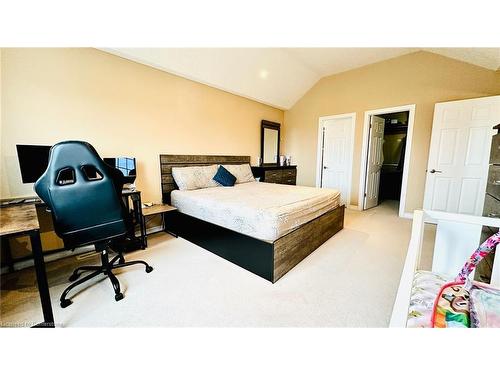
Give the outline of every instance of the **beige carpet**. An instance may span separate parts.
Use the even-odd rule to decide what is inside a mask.
[[[410,235],[411,221],[397,217],[397,203],[385,202],[380,206],[364,212],[346,210],[345,228],[310,255],[274,285],[182,239],[177,239],[165,234],[150,236],[148,249],[127,255],[128,259],[140,258],[149,262],[156,270],[147,275],[141,266],[129,268],[117,274],[125,294],[124,300],[116,303],[110,282],[106,278],[97,283],[91,282],[73,298],[73,304],[64,310],[58,306],[58,299],[73,268],[84,263],[97,263],[97,256],[82,261],[74,257],[47,264],[55,317],[58,324],[65,327],[142,326],[217,326],[261,327],[280,326],[309,327],[384,327],[388,325]],[[0,320],[5,324],[41,321],[41,315],[33,270],[28,269],[2,276],[1,313]]]

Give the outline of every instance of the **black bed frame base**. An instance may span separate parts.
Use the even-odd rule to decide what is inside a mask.
[[[274,259],[276,242],[269,242],[257,239],[234,231],[209,222],[204,221],[177,211],[172,211],[165,214],[167,215],[165,222],[166,230],[191,242],[237,265],[273,283],[283,276],[281,273],[275,281],[275,268]],[[324,242],[332,235],[339,231],[343,226],[343,206],[338,208],[341,215],[342,224],[329,235],[324,237],[317,245],[318,246]],[[290,268],[300,262],[298,259]],[[308,254],[315,250],[311,249]]]
[[[204,221],[176,211],[170,211],[165,221],[166,229],[171,232],[227,260],[269,281],[273,282],[274,274],[274,247],[273,243],[260,240],[251,237],[211,223]]]

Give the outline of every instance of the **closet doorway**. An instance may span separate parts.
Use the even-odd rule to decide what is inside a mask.
[[[411,214],[405,212],[406,193],[413,127],[415,106],[410,105],[399,107],[387,108],[365,112],[365,128],[363,141],[359,204],[363,211],[377,206],[385,200],[397,201],[399,205],[398,214],[402,217],[411,217]]]

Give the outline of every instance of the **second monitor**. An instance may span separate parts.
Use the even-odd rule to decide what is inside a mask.
[[[115,158],[103,158],[104,162],[111,166],[112,166],[120,170],[123,174],[125,178],[125,184],[133,184],[135,180],[137,175],[136,168],[136,159],[129,157],[117,157]]]

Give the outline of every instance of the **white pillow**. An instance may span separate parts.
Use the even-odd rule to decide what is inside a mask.
[[[218,165],[214,164],[214,165],[205,166],[183,167],[172,167],[172,175],[176,183],[180,190],[192,190],[204,188],[220,186],[213,180],[218,168]]]
[[[236,177],[236,184],[250,182],[256,181],[251,170],[251,168],[249,164],[241,164],[239,165],[221,165],[225,168],[233,175]]]

